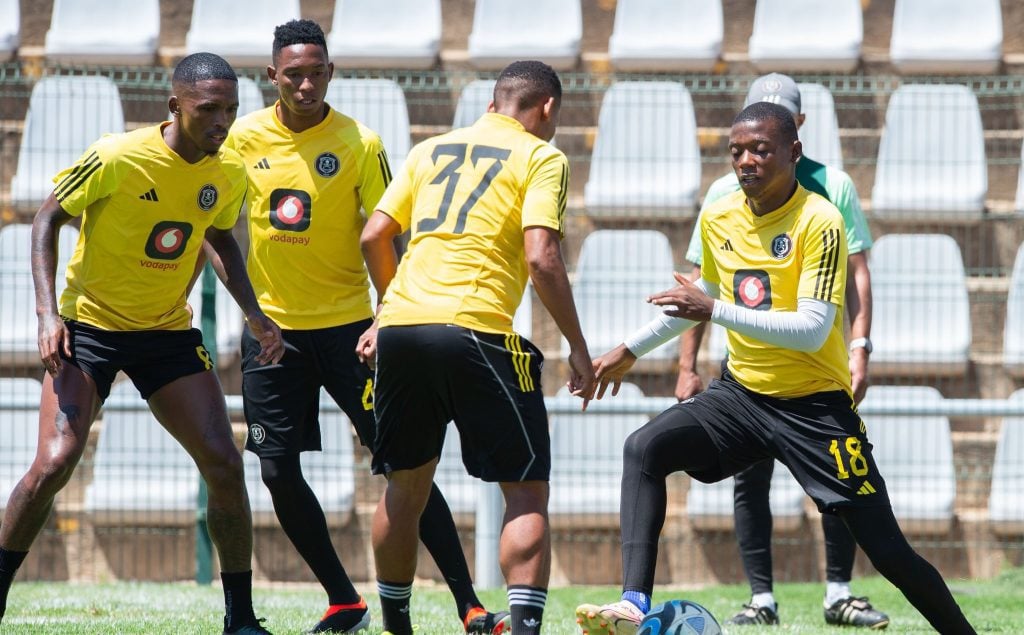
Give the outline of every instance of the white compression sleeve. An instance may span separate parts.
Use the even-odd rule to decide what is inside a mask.
[[[758,311],[716,300],[711,321],[729,329],[772,345],[803,352],[814,352],[820,349],[827,338],[836,314],[837,305],[810,298],[799,298],[797,311]]]
[[[639,358],[671,340],[686,330],[694,326],[698,322],[661,314],[629,336],[624,342],[629,351]],[[717,299],[719,295],[719,289],[717,285],[708,283],[699,278],[692,283],[702,290],[706,295]]]

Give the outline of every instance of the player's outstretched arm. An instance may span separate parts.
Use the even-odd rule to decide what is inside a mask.
[[[245,265],[240,249],[230,229],[219,229],[211,226],[206,232],[205,237],[222,264],[222,281],[243,312],[247,323],[261,346],[261,350],[256,359],[260,364],[277,363],[283,357],[284,347],[280,327],[265,315],[259,306],[246,271]]]
[[[548,310],[562,334],[566,337],[570,347],[569,363],[570,367],[570,377],[567,384],[572,394],[583,398],[585,408],[593,396],[596,385],[593,366],[581,328],[561,250],[559,231],[547,227],[535,226],[526,228],[524,232],[524,249],[529,273],[539,298]]]
[[[679,370],[675,390],[675,397],[681,401],[690,397],[703,390],[703,382],[697,370],[697,356],[706,326],[705,322],[700,322],[681,334],[679,350]],[[689,279],[695,280],[701,277],[701,267],[696,265]]]
[[[377,210],[371,216],[363,230],[360,240],[360,245],[371,281],[377,293],[378,305],[375,309],[375,319],[370,328],[361,335],[357,343],[356,354],[362,362],[374,367],[376,356],[376,339],[378,324],[376,317],[386,292],[397,271],[398,253],[396,246],[396,239],[402,232],[400,224],[384,212]]]
[[[612,385],[612,397],[617,395],[624,377],[636,362],[637,356],[630,351],[625,344],[621,344],[615,348],[594,360],[594,370],[598,385],[595,399],[602,399],[610,382]]]
[[[62,365],[60,354],[61,349],[67,357],[71,356],[70,344],[65,325],[59,315],[55,289],[55,281],[57,254],[57,240],[60,227],[73,218],[63,210],[53,194],[49,195],[34,217],[31,235],[31,264],[36,302],[36,312],[38,320],[38,346],[41,360],[46,371],[55,376],[60,372]]]

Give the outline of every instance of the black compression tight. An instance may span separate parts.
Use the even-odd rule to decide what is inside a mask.
[[[862,508],[840,508],[839,515],[845,522],[856,540],[877,570],[898,588],[939,633],[946,635],[966,635],[975,633],[952,596],[940,573],[926,560],[916,553],[906,540],[889,506]]]
[[[353,586],[333,546],[322,507],[301,472],[299,454],[261,458],[261,476],[271,495],[276,514],[284,532],[327,592],[330,604],[348,604],[357,602],[360,596]]]

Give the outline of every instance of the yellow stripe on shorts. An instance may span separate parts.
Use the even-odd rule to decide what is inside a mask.
[[[523,352],[520,335],[514,333],[505,335],[505,347],[512,354],[513,366],[522,392],[530,392],[534,390],[534,383],[529,371],[529,355]]]

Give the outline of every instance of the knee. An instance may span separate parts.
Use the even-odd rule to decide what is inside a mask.
[[[26,476],[26,480],[33,491],[58,491],[68,483],[80,458],[80,454],[62,451],[37,457]]]
[[[623,462],[624,466],[642,466],[644,456],[648,444],[640,430],[632,432],[626,439],[623,448]]]
[[[227,447],[219,447],[213,448],[203,457],[202,461],[197,461],[199,470],[211,491],[217,491],[227,489],[238,489],[244,482],[243,463],[241,453],[232,445]]]
[[[293,462],[274,458],[265,458],[260,461],[261,480],[272,493],[281,492],[296,491],[304,481],[297,460]]]

